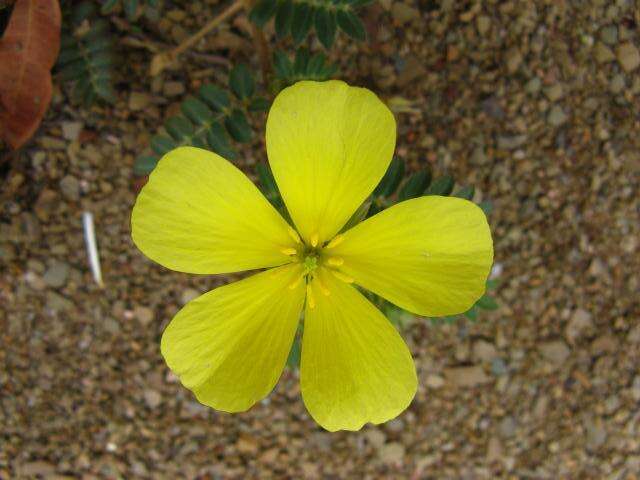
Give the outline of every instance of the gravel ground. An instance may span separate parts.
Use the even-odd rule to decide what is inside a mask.
[[[409,410],[392,422],[355,433],[326,433],[311,420],[301,402],[296,374],[287,371],[272,396],[246,413],[231,416],[203,408],[173,377],[160,358],[159,338],[168,321],[186,301],[228,279],[171,273],[145,259],[130,242],[129,217],[134,198],[132,160],[161,122],[203,78],[217,78],[229,62],[252,54],[242,21],[209,38],[180,67],[153,81],[146,76],[147,50],[128,48],[116,107],[78,110],[59,92],[41,130],[4,175],[0,217],[0,420],[0,478],[163,478],[244,479],[248,478],[575,479],[640,479],[640,254],[640,12],[633,0],[551,1],[428,1],[400,3],[384,0],[367,11],[371,42],[365,46],[341,40],[337,48],[349,82],[367,86],[406,111],[398,114],[398,152],[415,166],[431,164],[436,172],[452,171],[462,183],[476,183],[480,196],[495,201],[491,220],[502,284],[497,293],[502,308],[474,323],[439,326],[417,321],[404,334],[415,356],[421,386]],[[172,10],[149,36],[175,42],[210,17],[209,1],[199,1],[184,11]],[[83,209],[95,214],[106,289],[95,287],[87,267],[80,221]],[[265,157],[261,138],[241,155],[246,168]]]

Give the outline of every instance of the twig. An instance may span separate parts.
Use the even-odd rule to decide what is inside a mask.
[[[152,59],[150,67],[150,75],[155,76],[160,73],[176,59],[176,57],[193,46],[200,40],[220,24],[244,8],[245,4],[245,0],[235,0],[228,8],[223,11],[216,17],[211,20],[200,30],[195,34],[184,41],[170,51],[157,54]]]
[[[91,270],[95,281],[101,289],[104,286],[102,278],[99,255],[98,252],[92,213],[85,211],[82,216],[85,241]]]

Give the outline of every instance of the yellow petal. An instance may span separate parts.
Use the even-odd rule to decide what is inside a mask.
[[[482,296],[493,259],[493,247],[491,234],[485,215],[478,206],[467,200],[452,197],[426,196],[399,203],[370,218],[344,233],[344,240],[329,252],[343,260],[340,270],[353,278],[355,282],[407,310],[423,316],[439,316],[456,314],[466,311]]]
[[[163,333],[161,344],[161,351],[169,367],[180,379],[183,385],[194,392],[200,402],[213,408],[227,412],[244,411],[269,394],[275,385],[284,367],[297,327],[304,300],[304,287],[302,283],[292,290],[287,287],[302,271],[299,264],[279,267],[259,273],[237,282],[216,289],[203,295],[188,303],[174,318]]]
[[[341,81],[315,82],[303,81],[285,89],[277,96],[269,113],[266,130],[267,151],[271,167],[287,208],[302,237],[309,243],[326,241],[334,236],[371,192],[384,174],[395,149],[396,125],[392,113],[370,90],[352,87]]]
[[[283,251],[296,245],[288,232],[289,226],[249,179],[238,169],[220,156],[202,149],[183,146],[170,152],[161,159],[138,196],[132,215],[132,236],[135,244],[146,256],[168,268],[182,272],[211,274],[232,272],[281,265],[292,261]]]
[[[305,313],[301,363],[301,388],[304,404],[315,421],[329,431],[344,430],[358,430],[367,422],[378,424],[394,418],[407,408],[415,394],[417,386],[416,371],[410,352],[399,334],[385,317],[353,287],[336,279],[322,268],[318,270],[323,287],[328,291],[328,295],[316,291],[313,309],[308,301]],[[314,290],[318,287],[313,280],[312,286]]]

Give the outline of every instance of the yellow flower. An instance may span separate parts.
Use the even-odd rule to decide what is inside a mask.
[[[392,113],[372,92],[337,81],[319,83],[305,81],[281,91],[267,116],[266,139],[268,160],[295,228],[291,227],[242,172],[218,155],[192,147],[177,148],[162,158],[138,197],[132,213],[132,235],[135,243],[146,256],[172,270],[198,274],[216,274],[258,269],[266,270],[209,292],[188,303],[174,318],[162,336],[161,351],[168,365],[201,403],[226,412],[244,411],[271,392],[283,370],[304,307],[304,323],[300,372],[302,397],[311,416],[327,430],[358,430],[367,422],[379,424],[395,417],[409,405],[417,389],[416,371],[409,350],[393,326],[352,284],[357,284],[418,315],[441,316],[464,312],[483,294],[493,255],[491,236],[484,213],[471,202],[457,198],[427,196],[398,203],[341,234],[337,233],[372,191],[385,172],[395,148],[396,126]]]

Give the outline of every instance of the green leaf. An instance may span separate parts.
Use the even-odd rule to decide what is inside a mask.
[[[253,95],[255,89],[255,85],[253,77],[247,66],[243,64],[239,64],[232,69],[229,76],[229,85],[231,89],[238,98],[242,100],[249,98]]]
[[[293,67],[292,63],[284,52],[278,50],[275,51],[273,56],[274,70],[277,77],[282,79],[286,79],[290,78],[293,73]]]
[[[364,26],[361,21],[352,11],[348,10],[339,9],[336,13],[337,24],[345,33],[356,40],[363,41],[366,39],[366,34]]]
[[[294,8],[293,0],[281,0],[277,8],[275,19],[275,25],[276,35],[278,39],[282,39],[290,32]]]
[[[299,44],[307,35],[313,23],[314,9],[311,4],[304,2],[295,2],[294,6],[291,25],[291,34],[295,44]]]
[[[256,165],[256,169],[260,185],[267,198],[271,197],[275,197],[279,196],[279,190],[277,184],[270,168],[264,161]]]
[[[163,155],[174,149],[177,145],[175,141],[167,136],[158,134],[153,137],[150,142],[151,147],[153,151],[160,155]]]
[[[184,117],[179,114],[168,119],[165,123],[165,128],[170,135],[176,140],[189,145],[195,132],[193,124]]]
[[[268,110],[271,104],[269,100],[265,98],[261,97],[257,97],[252,99],[247,108],[251,112],[264,112]]]
[[[469,200],[472,200],[473,197],[475,192],[475,187],[471,185],[462,188],[456,192],[453,196]]]
[[[232,138],[241,143],[245,143],[251,140],[252,136],[252,131],[244,114],[240,110],[236,109],[225,119],[225,125]]]
[[[481,209],[482,209],[486,216],[488,216],[492,213],[493,209],[493,205],[491,201],[487,200],[483,201],[478,204]]]
[[[328,9],[321,7],[317,9],[315,16],[315,28],[318,38],[324,47],[328,50],[332,47],[334,41],[337,28],[337,22],[334,13]]]
[[[366,199],[354,213],[347,222],[341,229],[340,232],[344,232],[352,228],[358,224],[366,218],[372,203],[370,199]]]
[[[425,169],[410,176],[401,189],[398,195],[398,201],[402,201],[420,196],[423,194],[431,179],[431,175],[430,171]]]
[[[181,105],[181,110],[184,115],[195,124],[202,125],[209,123],[214,118],[214,114],[206,104],[200,100],[194,97],[189,97],[183,101]]]
[[[499,306],[494,298],[486,294],[485,294],[476,302],[476,306],[485,310],[495,310],[499,308]]]
[[[148,174],[154,169],[157,164],[158,160],[156,157],[142,155],[137,157],[134,163],[133,170],[134,174],[139,176],[143,176]]]
[[[110,14],[118,4],[119,0],[105,0],[102,5],[101,8],[101,13],[104,14]]]
[[[211,84],[203,84],[198,91],[198,96],[211,107],[216,111],[225,111],[230,105],[230,99],[228,93],[220,88]]]
[[[124,5],[123,3],[125,13],[129,21],[135,20],[138,8],[138,0],[124,0]]]
[[[211,124],[211,125],[207,133],[207,140],[213,151],[214,151],[223,157],[229,160],[233,160],[237,157],[237,153],[232,148],[229,142],[226,131],[222,125],[216,121]]]
[[[486,288],[489,290],[493,290],[497,288],[499,284],[500,283],[498,279],[488,279],[486,283]]]
[[[307,68],[310,56],[308,50],[305,48],[299,48],[296,52],[293,66],[293,70],[295,75],[303,75],[307,72]]]
[[[423,195],[435,195],[448,196],[451,192],[455,183],[453,177],[449,175],[444,175],[433,181],[427,189]]]
[[[260,0],[255,6],[252,10],[248,18],[253,22],[259,27],[262,28],[267,21],[275,14],[279,3],[275,0]]]
[[[295,335],[289,355],[287,359],[287,366],[292,369],[296,369],[299,368],[301,355],[301,343],[299,335]]]
[[[398,187],[404,175],[404,163],[398,156],[394,156],[385,174],[375,189],[373,193],[374,196],[378,196],[387,197],[392,195]]]
[[[473,321],[477,320],[478,312],[475,306],[472,306],[468,311],[464,312],[464,316]]]

